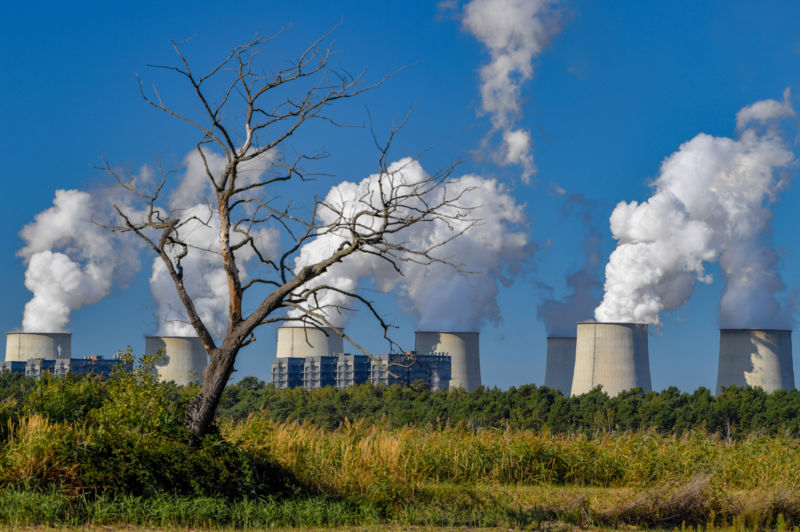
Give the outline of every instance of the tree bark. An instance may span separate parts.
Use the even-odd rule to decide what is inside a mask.
[[[208,432],[213,422],[216,410],[229,378],[234,369],[234,365],[239,348],[238,346],[224,346],[213,350],[210,354],[210,361],[204,373],[204,379],[200,393],[191,400],[185,412],[184,426],[189,430],[191,443],[196,446]]]

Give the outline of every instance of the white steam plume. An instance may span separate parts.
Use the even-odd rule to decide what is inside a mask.
[[[169,198],[171,210],[179,213],[182,221],[179,235],[189,246],[187,255],[181,259],[184,284],[200,317],[215,337],[223,336],[227,327],[229,302],[227,281],[219,249],[219,217],[213,206],[215,202],[209,197],[210,185],[203,159],[196,150],[189,153],[184,160],[185,170],[180,182]],[[190,323],[172,280],[161,258],[154,257],[150,281],[151,291],[158,306],[157,314],[159,319],[158,335],[169,336],[196,336],[196,332]],[[260,250],[268,256],[277,253],[278,235],[274,228],[261,227],[250,232]],[[256,180],[268,169],[274,157],[271,153],[247,163],[239,174],[242,183]],[[256,255],[248,245],[235,252],[240,275],[243,280],[247,279],[247,263]],[[212,175],[219,176],[226,164],[223,156],[206,150],[205,157]],[[177,246],[168,251],[174,263],[181,250]],[[245,237],[239,233],[232,233],[231,245],[238,243]]]
[[[413,262],[399,262],[403,275],[399,275],[386,261],[366,254],[348,256],[306,287],[329,285],[347,291],[354,291],[361,279],[370,277],[379,291],[388,292],[397,288],[418,320],[419,329],[469,331],[478,330],[484,321],[498,321],[499,309],[495,301],[497,282],[508,284],[532,250],[527,234],[522,228],[525,221],[523,206],[517,204],[504,187],[493,180],[470,175],[447,181],[446,188],[434,190],[435,197],[423,198],[433,205],[446,197],[460,197],[457,207],[447,207],[445,214],[454,218],[418,224],[393,237],[410,249],[429,249],[442,242],[449,241],[435,250],[436,257],[458,265],[461,272],[446,264],[420,264]],[[358,183],[345,182],[333,188],[324,201],[351,216],[359,207],[359,199],[369,196],[366,192],[377,189],[379,175],[374,174]],[[296,269],[315,262],[329,255],[345,240],[344,234],[327,233],[304,246],[296,262]],[[341,327],[349,316],[341,308],[352,308],[352,303],[346,295],[327,290],[320,295],[318,304],[328,321]],[[390,165],[388,172],[393,175],[395,183],[414,184],[427,179],[428,175],[416,160],[405,158]],[[324,224],[333,224],[338,217],[333,211],[322,210],[319,219]],[[290,317],[298,318],[301,312],[290,312]],[[451,241],[447,240],[463,231],[461,235]],[[480,220],[474,226],[470,220]],[[457,219],[458,212],[465,216]]]
[[[573,210],[578,209],[584,225],[590,230],[584,245],[585,260],[582,266],[567,277],[567,282],[570,292],[566,298],[560,299],[552,297],[552,287],[544,286],[551,295],[540,304],[537,313],[539,318],[544,321],[547,337],[574,337],[576,333],[576,323],[590,319],[594,308],[598,305],[600,299],[597,293],[602,285],[600,274],[600,256],[602,240],[592,216],[592,202],[580,194],[571,194],[565,197],[564,214],[568,215]]]
[[[451,192],[465,192],[458,204],[467,209],[466,214],[479,222],[468,228],[452,224],[438,223],[423,227],[418,241],[429,245],[446,240],[465,228],[465,233],[448,242],[437,251],[439,257],[448,258],[463,270],[456,271],[448,265],[437,263],[427,266],[413,263],[404,269],[402,292],[412,304],[414,313],[418,316],[417,329],[436,331],[478,331],[485,322],[498,323],[501,316],[496,300],[498,283],[508,287],[534,250],[529,240],[523,205],[518,204],[503,185],[494,180],[472,175],[466,175],[452,181],[448,186]]]
[[[23,258],[27,266],[25,285],[33,294],[33,298],[26,304],[23,319],[23,332],[65,332],[72,311],[98,302],[109,294],[115,281],[125,284],[140,266],[133,246],[121,244],[114,234],[98,225],[109,221],[103,216],[111,202],[100,194],[97,198],[86,192],[75,190],[56,190],[53,206],[35,216],[34,221],[24,226],[20,233],[26,245],[16,254]]]
[[[536,170],[533,157],[531,136],[528,130],[516,127],[516,123],[521,114],[521,85],[533,77],[532,60],[538,56],[560,30],[557,14],[553,8],[557,2],[553,0],[473,0],[464,7],[462,26],[486,46],[490,55],[490,62],[480,69],[481,84],[482,110],[491,116],[492,128],[490,136],[497,132],[502,132],[502,144],[494,158],[502,165],[519,165],[523,169],[522,180],[527,183]]]
[[[763,100],[747,106],[739,111],[736,116],[737,127],[740,131],[752,122],[758,122],[763,125],[768,121],[781,118],[786,118],[795,116],[795,112],[791,104],[791,91],[788,87],[784,90],[782,103],[772,99]]]
[[[794,158],[775,129],[760,131],[750,128],[744,130],[737,140],[701,134],[683,145],[662,164],[660,176],[654,183],[655,192],[645,203],[620,203],[611,214],[611,231],[619,243],[606,268],[605,297],[594,313],[598,321],[642,322],[660,325],[660,312],[677,308],[691,296],[696,280],[712,282],[706,273],[704,263],[719,260],[726,283],[721,304],[721,326],[726,327],[767,327],[786,326],[791,317],[782,308],[775,294],[784,287],[775,269],[777,256],[767,243],[772,215],[769,205],[786,184],[785,170],[792,165]],[[737,116],[740,126],[749,122],[791,116],[795,113],[766,111],[771,105],[767,101],[754,104],[742,110]]]

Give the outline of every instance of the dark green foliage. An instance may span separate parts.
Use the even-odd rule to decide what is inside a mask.
[[[327,428],[334,428],[348,420],[363,420],[369,423],[387,423],[392,426],[415,425],[428,426],[465,424],[474,428],[504,428],[546,430],[558,433],[582,433],[590,435],[600,432],[652,430],[665,434],[679,434],[699,428],[732,439],[756,433],[800,435],[800,390],[791,390],[768,394],[757,388],[728,388],[718,398],[702,387],[691,393],[682,392],[674,387],[658,392],[643,393],[640,389],[629,390],[611,399],[599,388],[579,397],[564,397],[559,391],[533,385],[513,387],[505,391],[483,388],[467,394],[461,390],[433,392],[412,387],[359,385],[344,389],[326,388],[310,391],[303,389],[277,390],[250,376],[227,388],[218,415],[239,420],[260,411],[275,421],[310,421]]]
[[[183,409],[198,388],[158,382],[152,371],[152,359],[146,358],[131,372],[118,372],[109,381],[93,377],[44,378],[39,382],[13,375],[0,375],[0,525],[119,525],[264,528],[278,526],[417,525],[526,527],[543,520],[559,520],[586,526],[632,524],[643,526],[677,525],[681,520],[702,525],[710,512],[729,521],[746,505],[723,494],[721,482],[731,488],[767,486],[787,472],[797,471],[792,437],[800,436],[800,392],[794,390],[767,394],[758,389],[730,388],[716,399],[707,388],[684,394],[674,387],[655,394],[632,390],[610,399],[599,388],[577,398],[532,385],[504,390],[482,388],[473,392],[430,392],[421,387],[373,386],[278,391],[251,376],[227,388],[219,415],[246,421],[239,423],[219,422],[224,438],[213,432],[193,448],[183,424]],[[636,486],[645,490],[641,496],[622,498],[607,509],[591,512],[588,501],[540,507],[503,496],[504,485],[541,486]],[[778,486],[754,495],[754,514],[765,523],[800,522],[798,497]],[[269,419],[311,422],[307,425],[271,423]],[[497,495],[474,483],[495,483]],[[688,432],[685,437],[658,436]]]
[[[291,477],[272,461],[253,457],[214,434],[207,435],[196,447],[189,446],[189,433],[183,426],[183,414],[186,404],[197,391],[194,386],[179,387],[172,383],[159,383],[153,369],[154,358],[144,356],[133,371],[116,371],[108,381],[95,376],[44,377],[39,381],[4,376],[0,388],[10,395],[0,399],[0,488],[14,487],[20,483],[39,490],[58,488],[72,494],[124,493],[140,496],[168,493],[183,496],[204,496],[230,498],[255,497],[296,489]]]

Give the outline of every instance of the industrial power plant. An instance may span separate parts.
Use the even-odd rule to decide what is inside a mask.
[[[36,358],[47,360],[55,360],[59,358],[71,358],[71,333],[43,333],[21,332],[7,333],[5,361],[10,362],[14,361],[25,362],[29,359]]]
[[[13,332],[7,334],[5,361],[0,364],[0,373],[21,373],[39,380],[43,372],[48,371],[54,375],[61,376],[71,373],[78,374],[92,374],[104,376],[108,376],[114,368],[124,364],[122,360],[115,356],[111,359],[105,359],[99,356],[86,356],[82,358],[73,358],[71,348],[71,333],[47,333]]]
[[[181,386],[191,383],[202,384],[203,380],[203,372],[208,364],[208,355],[202,343],[198,337],[179,336],[147,336],[145,344],[145,355],[162,355],[156,360],[155,367],[161,381],[172,381]]]
[[[793,368],[791,334],[791,330],[747,329],[720,329],[720,342],[718,376],[716,391],[718,395],[726,386],[742,386],[761,387],[766,393],[794,388],[794,372]]]
[[[651,391],[648,344],[648,324],[583,322],[577,324],[575,359],[575,366],[572,382],[571,395],[579,395],[587,392],[599,385],[612,397],[631,388],[640,387],[646,392]]]
[[[563,395],[567,396],[571,394],[573,377],[575,368],[575,361],[576,337],[547,337],[546,362],[545,377],[544,386],[561,391]]]
[[[342,328],[285,326],[278,328],[271,374],[276,389],[302,387],[312,389],[327,386],[345,387],[368,382],[387,385],[423,381],[430,390],[462,389],[468,392],[482,386],[478,332],[415,331],[414,350],[401,353],[370,355],[347,353],[344,348],[344,332]],[[647,323],[576,322],[575,336],[547,337],[544,385],[567,396],[584,394],[599,386],[610,396],[635,388],[648,392],[652,390],[650,370]],[[742,329],[722,328],[720,332],[719,356],[716,389],[717,396],[728,386],[759,387],[768,393],[795,388],[792,354],[791,329]],[[0,366],[0,372],[18,372],[37,378],[46,370],[57,376],[69,373],[108,375],[122,360],[92,356],[72,359],[72,335],[68,333],[9,332],[7,336],[5,360]],[[174,381],[177,385],[202,384],[208,356],[199,338],[190,336],[145,336],[145,355],[160,355],[154,367],[161,381]]]
[[[301,387],[312,389],[328,386],[344,387],[370,382],[374,384],[411,384],[417,381],[424,381],[430,390],[435,391],[459,387],[471,391],[480,386],[480,375],[478,333],[417,332],[415,336],[415,350],[404,353],[379,354],[374,356],[355,355],[344,352],[343,330],[329,327],[286,327],[278,327],[277,336],[276,355],[272,366],[272,381],[278,389]]]

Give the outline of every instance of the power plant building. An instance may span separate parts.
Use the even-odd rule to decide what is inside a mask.
[[[25,371],[27,362],[17,361],[5,361],[0,364],[0,374],[5,373],[14,373],[25,374]]]
[[[53,370],[54,376],[64,376],[69,374],[82,375],[99,375],[104,377],[108,377],[114,369],[119,367],[130,371],[132,368],[132,364],[125,364],[123,367],[123,361],[118,358],[106,359],[100,356],[87,356],[83,358],[61,358],[56,360]]]
[[[5,362],[17,361],[24,362],[34,358],[48,360],[54,360],[58,358],[71,358],[71,333],[42,333],[14,332],[7,334]]]
[[[381,384],[387,385],[398,384],[412,384],[417,381],[425,381],[430,391],[448,390],[451,382],[451,371],[452,357],[443,354],[421,355],[414,353],[388,354],[376,355],[376,360],[372,361],[370,371],[370,382],[376,385]]]
[[[337,356],[310,356],[303,358],[303,386],[307,389],[315,389],[328,386],[336,386]]]
[[[343,353],[342,329],[326,327],[316,328],[312,326],[304,327],[286,327],[277,328],[277,342],[276,357],[281,358],[295,357],[326,356]]]
[[[169,336],[147,336],[146,341],[145,353],[149,355],[162,355],[156,360],[155,369],[161,381],[173,381],[180,386],[192,383],[203,384],[203,372],[208,364],[208,355],[199,337]]]
[[[56,361],[40,358],[31,358],[26,362],[25,371],[26,377],[30,377],[39,380],[45,371],[53,372]]]
[[[327,386],[335,386],[341,388],[370,382],[375,385],[410,384],[416,381],[424,381],[432,391],[447,390],[450,382],[450,357],[443,355],[417,355],[413,353],[376,355],[375,360],[367,356],[347,354],[332,356],[294,357],[274,358],[272,366],[272,381],[275,389],[284,389],[302,386],[307,389],[315,389]]]
[[[480,356],[479,345],[479,332],[437,332],[417,331],[415,335],[415,351],[420,355],[448,355],[451,360],[451,378],[449,384],[449,389],[462,388],[469,393],[481,386]]]
[[[337,357],[336,378],[336,384],[337,388],[347,388],[348,386],[363,384],[370,381],[370,372],[372,361],[368,356],[362,355],[356,355],[344,354]]]
[[[552,389],[561,391],[563,395],[569,396],[572,389],[572,384],[575,365],[576,341],[576,337],[547,337],[546,363],[545,378],[544,385]]]
[[[273,359],[272,370],[272,381],[276,389],[288,389],[303,386],[303,381],[304,359],[297,357],[289,357],[277,358]]]
[[[779,390],[791,389],[795,387],[792,354],[791,330],[759,329],[721,329],[718,374],[716,392],[718,396],[724,387],[733,386],[745,386],[758,387],[769,393]]]
[[[577,334],[575,356],[575,365],[572,382],[571,395],[583,394],[600,385],[607,394],[612,397],[622,392],[639,386],[646,392],[651,391],[648,345],[648,325],[635,323],[616,323],[582,322],[577,324]]]

